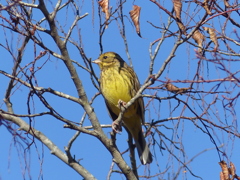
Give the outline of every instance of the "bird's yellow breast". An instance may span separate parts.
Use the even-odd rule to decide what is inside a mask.
[[[119,99],[127,103],[134,95],[131,94],[132,88],[130,80],[125,73],[122,73],[121,70],[109,68],[101,72],[103,73],[100,75],[105,77],[101,79],[101,90],[104,97],[113,112],[117,115],[119,114],[120,110],[118,106]],[[129,117],[136,111],[134,107],[134,105],[133,105],[125,112],[124,117]]]

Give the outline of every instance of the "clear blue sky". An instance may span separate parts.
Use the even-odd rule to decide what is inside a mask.
[[[219,179],[220,167],[218,163],[220,159],[213,143],[207,134],[202,131],[207,131],[199,120],[192,121],[180,119],[159,124],[159,131],[166,137],[155,134],[156,141],[151,143],[165,143],[174,156],[165,148],[160,151],[157,145],[149,147],[156,158],[150,166],[151,174],[161,173],[169,167],[169,179],[172,179],[180,166],[183,166],[174,158],[178,158],[188,165],[189,170],[184,168],[180,170],[180,174],[177,179],[195,179],[188,170],[203,179]],[[19,138],[17,142],[3,125],[0,128],[0,141],[1,145],[0,162],[0,179],[23,179],[23,173],[26,179],[82,179],[76,172],[50,153],[50,151],[36,139],[29,150],[25,150],[26,146]],[[161,29],[153,28],[147,21],[159,27],[166,26],[168,20],[166,14],[150,1],[135,1],[135,4],[142,7],[141,16],[141,29],[142,39],[137,35],[128,13],[132,8],[133,2],[124,3],[124,14],[129,18],[125,18],[126,36],[133,65],[141,83],[148,77],[149,67],[149,44],[162,36]],[[111,156],[102,144],[95,138],[82,133],[75,142],[71,151],[84,167],[88,170],[98,179],[106,179],[111,163]],[[80,32],[84,50],[88,58],[96,59],[99,55],[99,27],[98,6],[95,0],[93,7],[91,1],[77,2],[80,8],[80,15],[87,13],[90,14],[78,22],[78,27],[73,32],[71,38],[79,43],[80,39],[77,29]],[[38,86],[46,88],[50,87],[55,90],[77,97],[77,93],[70,76],[62,61],[52,56],[46,56],[38,61],[35,66],[43,67],[36,75]],[[196,73],[198,59],[195,52],[197,48],[188,44],[184,43],[177,51],[175,56],[159,79],[165,82],[168,78],[174,81],[192,79]],[[187,103],[200,116],[208,105],[218,96],[219,100],[203,117],[217,124],[221,121],[229,125],[236,125],[234,117],[238,120],[239,112],[233,115],[228,111],[224,111],[221,102],[222,94],[217,94],[200,97],[198,93],[193,93],[190,97],[185,95],[176,96]],[[75,133],[75,131],[63,128],[63,123],[49,116],[34,118],[33,125],[36,129],[41,131],[47,136],[63,151],[68,142]],[[145,114],[146,122],[179,116],[196,117],[190,111],[173,99],[150,102]],[[239,139],[232,136],[222,130],[208,128],[218,147],[224,144],[220,150],[226,153],[227,158],[220,155],[222,159],[233,162],[237,169],[237,175],[240,167],[239,154]],[[81,120],[83,113],[81,106],[62,98],[47,93],[43,95],[52,106],[64,117],[77,123]],[[111,23],[103,36],[103,46],[104,52],[111,51],[117,52],[128,63],[125,47],[118,28],[119,20]],[[27,100],[29,89],[22,85],[18,84],[13,92],[11,100],[16,114],[27,114]],[[201,76],[209,80],[223,78],[227,76],[220,66],[210,62],[202,61]],[[188,3],[183,3],[183,21],[193,27],[199,20],[205,10],[197,11],[200,6],[192,6],[188,7]],[[157,73],[173,47],[176,37],[165,39],[156,59],[153,72]],[[102,96],[98,96],[92,105],[99,119],[102,124],[110,124],[111,120],[108,115]],[[6,45],[5,38],[7,37],[11,49],[17,56],[17,50],[21,45],[21,40],[17,34],[1,31],[0,43]],[[69,6],[66,15],[66,7],[56,16],[64,31],[68,29],[74,19],[71,6]],[[79,76],[83,83],[89,99],[98,91],[92,84],[87,73],[82,69],[76,66]],[[4,49],[0,48],[2,57],[0,69],[10,73],[13,65],[13,59]],[[28,44],[23,57],[22,67],[34,60],[34,42]],[[121,153],[127,149],[127,133],[125,131],[117,135],[117,144]],[[47,110],[41,103],[35,95],[31,101],[32,113],[39,113]],[[42,32],[36,31],[50,49],[59,53],[58,49],[51,38]],[[68,48],[71,58],[83,65],[83,61],[77,49],[69,43]],[[9,79],[0,74],[0,94],[3,99]],[[156,94],[160,97],[167,97],[174,94],[161,90],[145,90],[144,94]],[[225,19],[215,18],[205,26],[212,25],[220,32]],[[210,91],[217,83],[202,83],[193,87],[206,92]],[[222,91],[232,90],[234,83],[225,83],[217,90]],[[240,68],[239,62],[234,62],[227,64],[232,73]],[[38,21],[44,17],[39,10],[34,10],[33,19]],[[225,33],[235,39],[233,31],[234,26],[230,23]],[[170,11],[172,10],[172,1],[165,1],[160,4]],[[148,175],[148,167],[140,166],[139,175]],[[178,30],[174,21],[169,29],[173,32]],[[26,140],[31,143],[32,136],[26,136],[22,131],[16,131],[26,137],[30,137]],[[177,147],[185,152],[175,149],[168,139],[175,142]],[[180,87],[187,87],[191,84],[175,83]],[[50,11],[56,4],[47,2]],[[0,109],[6,110],[3,100],[1,100]],[[94,63],[93,67],[99,77],[99,69]],[[199,155],[189,164],[192,158],[204,150],[208,150]],[[194,21],[187,16],[187,12],[194,15]],[[120,179],[119,175],[113,174],[111,179]],[[234,96],[238,91],[237,86],[230,96]],[[90,125],[90,121],[86,117],[84,125]],[[207,53],[206,58],[214,58],[213,54]],[[123,155],[129,164],[128,152]],[[152,87],[161,86],[161,82],[156,82]],[[37,54],[43,50],[36,45]],[[107,128],[105,132],[109,136],[111,129]],[[219,40],[220,48],[224,48],[223,43]],[[110,6],[116,7],[115,2],[111,2]],[[44,28],[49,29],[47,23],[43,24]],[[7,16],[6,12],[2,11],[2,16]],[[145,98],[145,106],[150,100]],[[239,102],[236,102],[235,107],[239,107]],[[204,130],[197,128],[194,123]],[[29,122],[28,117],[23,119]],[[13,124],[14,129],[19,128]],[[237,46],[231,47],[236,50]],[[191,38],[190,42],[195,43]]]

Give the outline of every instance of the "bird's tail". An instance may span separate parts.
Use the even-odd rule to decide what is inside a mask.
[[[147,144],[146,143],[145,139],[142,132],[140,130],[138,134],[138,139],[135,139],[135,141],[137,149],[141,163],[145,165],[146,164],[150,164],[152,161],[152,155],[149,149]]]

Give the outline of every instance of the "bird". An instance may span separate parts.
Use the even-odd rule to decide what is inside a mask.
[[[140,84],[137,76],[133,69],[129,66],[127,64],[117,53],[113,52],[107,52],[100,55],[99,58],[91,62],[98,64],[100,71],[100,90],[104,98],[109,114],[113,121],[117,119],[121,109],[120,105],[124,105],[134,97],[140,88]],[[142,97],[139,97],[125,112],[122,119],[124,127],[130,132],[135,142],[139,157],[140,160],[143,165],[150,164],[152,161],[152,155],[146,142],[142,130],[141,123],[145,124],[144,123],[144,102]]]

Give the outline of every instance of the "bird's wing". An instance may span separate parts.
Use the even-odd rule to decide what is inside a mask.
[[[142,97],[141,97],[137,100],[138,102],[137,113],[141,118],[143,126],[145,122],[145,117],[144,113],[145,115],[144,102]]]
[[[131,93],[132,97],[134,97],[139,89],[140,89],[140,84],[137,76],[132,68],[128,66],[128,68],[127,66],[128,71],[134,80],[135,78],[135,81],[133,81],[133,86],[134,86],[131,90],[132,92]],[[141,97],[136,100],[137,108],[137,113],[141,119],[142,120],[142,124],[146,123],[145,122],[145,115],[144,102],[142,97]]]

